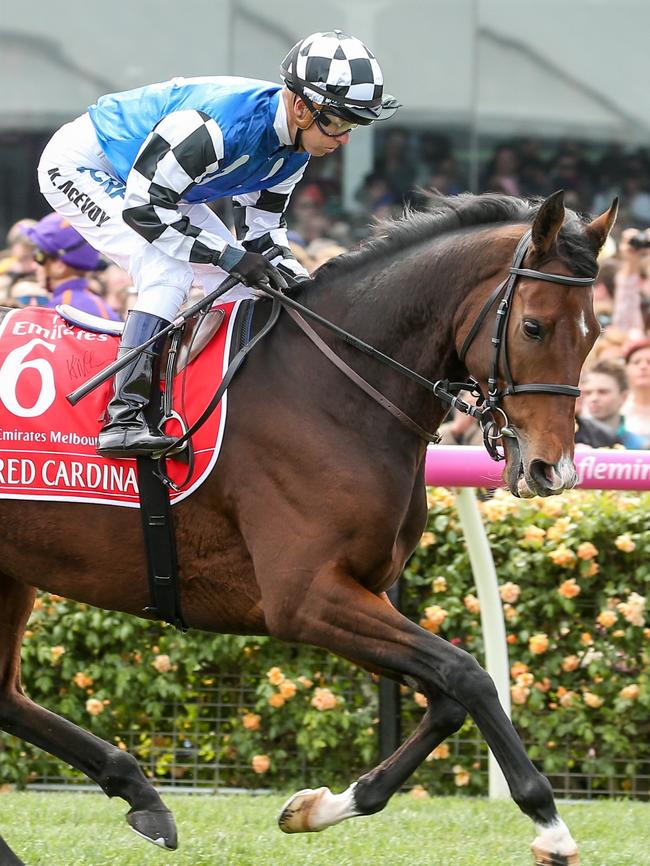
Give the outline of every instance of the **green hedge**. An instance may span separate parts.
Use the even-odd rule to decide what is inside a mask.
[[[273,787],[310,784],[344,785],[375,762],[377,745],[377,688],[371,677],[334,657],[310,648],[286,646],[269,639],[177,633],[172,628],[42,595],[29,623],[23,654],[24,681],[31,698],[124,748],[127,743],[153,777],[185,783],[214,781],[217,763],[219,784]],[[481,504],[497,568],[506,615],[512,674],[513,716],[536,763],[551,776],[571,769],[592,775],[595,788],[611,788],[615,760],[627,762],[615,788],[627,791],[641,762],[649,760],[650,632],[645,620],[650,532],[646,527],[650,495],[575,492],[557,498],[524,502],[500,493]],[[403,608],[411,618],[483,659],[478,603],[452,494],[440,488],[429,490],[429,524],[402,582]],[[437,750],[415,775],[416,791],[475,793],[485,790],[485,757],[468,722],[459,738]],[[0,780],[21,785],[42,777],[51,764],[41,751],[4,734],[0,740]],[[411,730],[421,713],[422,697],[403,688],[404,728]]]

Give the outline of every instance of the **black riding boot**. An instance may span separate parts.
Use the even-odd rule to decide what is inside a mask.
[[[144,455],[152,455],[173,445],[175,438],[163,434],[147,421],[147,408],[152,400],[157,400],[159,396],[160,356],[165,342],[164,337],[145,350],[115,376],[115,393],[107,408],[107,421],[99,434],[98,453],[106,457],[117,458]],[[170,322],[143,311],[131,311],[128,316],[122,336],[118,356],[141,344],[162,330]]]

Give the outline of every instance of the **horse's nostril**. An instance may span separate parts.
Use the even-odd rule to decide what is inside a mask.
[[[552,465],[538,459],[531,461],[529,468],[529,472],[536,484],[543,488],[556,487],[558,480],[557,473]]]

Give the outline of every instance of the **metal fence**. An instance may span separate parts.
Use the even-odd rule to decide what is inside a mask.
[[[231,732],[232,717],[253,704],[255,696],[255,680],[237,675],[222,675],[215,678],[213,685],[202,689],[193,698],[197,705],[193,720],[189,723],[178,702],[172,704],[169,715],[155,728],[134,730],[121,737],[130,752],[138,753],[143,771],[163,789],[211,793],[241,789],[256,791],[264,790],[265,781],[234,754],[215,747],[213,755],[207,755],[196,745],[208,729],[215,744],[222,744]],[[575,799],[593,799],[606,797],[650,799],[650,757],[644,754],[636,761],[622,760],[613,755],[578,754],[568,741],[556,745],[555,754],[567,754],[567,766],[563,772],[548,775],[557,797]],[[439,793],[454,787],[454,765],[460,760],[472,768],[472,792],[487,794],[487,749],[476,727],[468,732],[451,738],[447,741],[450,751],[448,759],[436,762],[434,792]],[[391,738],[397,736],[401,727],[406,738],[415,725],[413,714],[406,714],[401,726],[389,701],[384,701],[380,711],[380,688],[376,688],[374,698],[380,723],[378,732],[376,762],[380,761],[380,750],[389,751]],[[54,758],[43,761],[41,773],[30,781],[28,787],[35,789],[88,786],[88,780]],[[317,761],[307,762],[295,747],[292,757],[298,763],[305,786],[315,786],[330,783]],[[351,781],[366,768],[353,755],[346,754],[343,759]],[[163,754],[166,758],[164,775],[160,774],[160,761]],[[351,680],[346,689],[358,691],[358,684]]]

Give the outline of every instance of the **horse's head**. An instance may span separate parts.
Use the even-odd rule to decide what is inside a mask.
[[[572,211],[565,211],[562,191],[543,201],[535,216],[528,242],[519,243],[506,280],[491,306],[486,309],[483,297],[469,315],[484,316],[482,325],[464,354],[467,367],[494,408],[492,431],[495,440],[500,433],[506,460],[504,477],[511,492],[519,497],[548,496],[574,486],[577,480],[573,459],[575,427],[575,401],[581,368],[601,329],[593,311],[591,283],[597,272],[597,256],[616,218],[617,202],[606,212],[589,223],[582,222]],[[507,241],[507,256],[512,256],[512,234],[500,238]],[[495,317],[503,321],[500,343]]]

